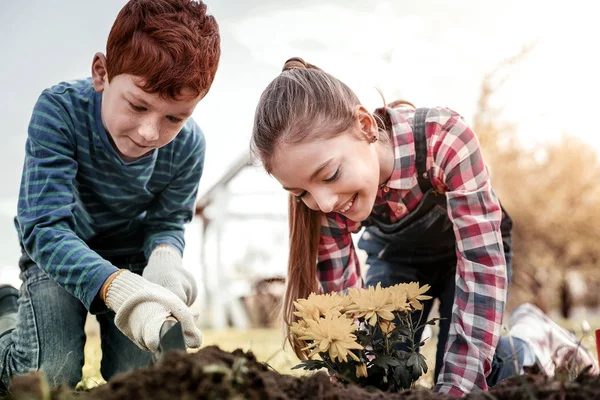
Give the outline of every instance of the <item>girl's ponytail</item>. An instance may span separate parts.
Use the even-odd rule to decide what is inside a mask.
[[[313,65],[298,57],[287,59],[282,69],[282,73],[273,80],[263,92],[256,108],[252,135],[251,150],[257,156],[268,173],[272,173],[276,154],[282,146],[300,143],[307,139],[314,140],[334,137],[348,130],[354,124],[355,110],[360,103],[358,97],[347,85]],[[294,315],[294,301],[318,290],[316,271],[321,220],[321,212],[311,210],[294,196],[290,194],[289,207],[290,250],[289,255],[287,288],[282,309],[286,338],[298,356],[305,359],[307,354],[301,350],[305,346],[290,334],[290,326],[296,319]]]
[[[309,209],[303,201],[298,202],[295,195],[289,194],[289,229],[290,247],[288,265],[287,287],[283,307],[283,315],[286,337],[299,359],[306,359],[306,353],[300,350],[307,345],[290,334],[290,325],[298,319],[293,315],[294,307],[293,302],[300,298],[307,298],[310,293],[317,291],[316,268],[320,235],[320,224],[321,212]]]

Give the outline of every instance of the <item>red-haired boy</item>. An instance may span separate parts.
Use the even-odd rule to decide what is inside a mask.
[[[205,3],[189,0],[130,0],[118,14],[107,41],[106,56],[99,52],[93,58],[91,78],[61,83],[43,91],[35,106],[29,126],[16,224],[22,251],[20,262],[22,285],[20,292],[9,286],[0,286],[0,388],[8,390],[10,377],[34,370],[43,370],[51,385],[62,384],[73,387],[80,381],[84,360],[85,322],[88,312],[95,314],[101,329],[102,354],[101,373],[107,381],[116,373],[148,364],[158,345],[160,328],[167,317],[172,316],[181,322],[188,347],[200,347],[203,336],[195,324],[196,317],[188,307],[195,300],[197,289],[194,279],[182,266],[184,224],[191,220],[199,181],[203,170],[205,141],[200,129],[190,117],[199,101],[206,95],[214,79],[220,55],[220,37],[216,20],[207,14]]]

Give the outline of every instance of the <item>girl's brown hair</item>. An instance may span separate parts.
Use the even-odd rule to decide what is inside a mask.
[[[272,81],[263,92],[256,109],[251,145],[252,152],[259,158],[268,173],[272,172],[272,164],[275,151],[280,145],[299,143],[307,137],[325,139],[335,136],[351,127],[353,123],[356,106],[360,104],[358,98],[350,88],[334,77],[299,58],[290,58],[285,64],[281,74]],[[293,194],[289,196],[289,225],[290,247],[288,265],[287,287],[283,307],[283,316],[288,340],[299,357],[306,358],[306,354],[300,350],[304,345],[289,334],[289,327],[295,320],[293,303],[296,299],[305,298],[312,292],[318,291],[316,276],[317,253],[320,236],[320,224],[321,212],[309,209],[302,201],[298,202]]]
[[[251,144],[251,150],[260,160],[268,173],[272,173],[274,152],[283,144],[293,144],[301,142],[310,135],[311,139],[328,139],[348,130],[354,123],[355,112],[360,103],[358,98],[350,88],[336,78],[299,58],[291,58],[285,62],[282,73],[269,84],[262,94],[256,109]],[[289,228],[290,246],[288,266],[287,288],[282,309],[287,339],[300,359],[306,359],[306,353],[301,350],[304,346],[302,342],[290,335],[289,326],[298,319],[293,315],[295,300],[306,297],[319,289],[316,277],[316,270],[322,213],[308,208],[304,202],[296,200],[296,196],[289,194]],[[390,123],[384,112],[375,116],[380,130],[390,132],[386,125]],[[380,135],[385,139],[386,135]]]

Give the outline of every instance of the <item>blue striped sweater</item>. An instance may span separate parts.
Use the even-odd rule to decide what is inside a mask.
[[[94,90],[90,79],[61,83],[42,92],[34,108],[29,127],[18,207],[18,214],[15,222],[21,244],[31,259],[52,279],[80,300],[89,311],[93,301],[105,279],[118,269],[106,259],[142,253],[147,257],[156,246],[165,244],[175,247],[183,254],[184,242],[184,224],[191,220],[204,161],[205,140],[202,132],[190,117],[174,140],[165,146],[134,162],[123,162],[111,144],[101,120],[101,95]]]

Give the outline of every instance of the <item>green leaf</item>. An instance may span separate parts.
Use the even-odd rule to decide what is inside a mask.
[[[355,332],[355,334],[357,337],[357,342],[363,345],[363,346],[370,343],[371,341],[371,336],[368,332],[362,331],[357,331],[359,332]]]
[[[399,366],[394,369],[393,378],[397,386],[403,389],[407,389],[411,387],[413,381],[410,373],[408,369],[404,366]]]
[[[396,359],[405,361],[409,359],[411,354],[411,353],[408,352],[404,350],[396,350],[395,352],[396,356],[395,357]]]
[[[382,368],[387,369],[387,367],[396,367],[400,365],[399,361],[393,357],[389,356],[382,356],[374,359],[371,363],[373,365]]]
[[[419,361],[419,365],[420,367],[423,371],[423,373],[427,373],[428,369],[428,365],[427,364],[426,359],[421,353],[417,353],[418,355]]]
[[[435,325],[436,322],[446,318],[433,318],[425,323],[428,325]]]
[[[411,335],[411,329],[408,327],[396,327],[393,332],[396,334],[402,335],[403,336],[407,336],[407,337]]]
[[[407,366],[412,367],[413,365],[414,367],[417,362],[418,364],[418,359],[417,354],[416,352],[411,354],[407,362]]]
[[[328,367],[327,366],[325,362],[321,360],[304,360],[299,364],[291,368],[292,369],[318,370],[324,368]]]
[[[411,368],[411,375],[413,380],[417,380],[422,374],[422,373],[427,371],[428,369],[425,357],[419,353],[413,353],[410,357],[406,365]]]

